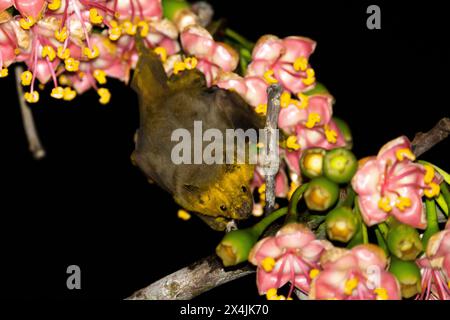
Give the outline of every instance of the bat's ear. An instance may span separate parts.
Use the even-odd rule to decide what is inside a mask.
[[[144,41],[138,34],[136,37],[136,45],[139,58],[134,73],[131,84],[131,86],[139,95],[141,102],[147,104],[160,98],[167,94],[168,89],[167,80],[167,76],[160,60],[159,56],[150,50],[145,46]]]

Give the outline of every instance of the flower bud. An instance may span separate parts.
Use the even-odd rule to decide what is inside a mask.
[[[357,230],[358,224],[357,217],[353,213],[351,207],[341,206],[334,209],[328,213],[325,221],[326,223],[326,229],[329,240],[334,240],[346,243],[354,236]]]
[[[392,227],[388,234],[387,239],[387,243],[389,250],[393,255],[402,260],[413,260],[423,251],[423,247],[418,231],[414,228],[403,224],[399,224]]]
[[[337,184],[324,177],[319,177],[311,180],[306,191],[304,196],[306,204],[309,209],[319,211],[323,211],[328,209],[335,204],[338,198],[339,194],[339,188]]]
[[[350,151],[344,148],[337,148],[327,152],[324,158],[323,167],[324,175],[331,180],[337,183],[346,183],[350,181],[356,172],[358,164],[355,155]]]
[[[304,151],[302,156],[300,162],[301,173],[305,176],[309,178],[313,178],[317,177],[322,176],[323,170],[323,162],[326,151],[320,148],[311,148],[313,149],[308,149]]]
[[[250,252],[252,248],[258,240],[258,235],[251,229],[243,229],[241,230],[235,230],[230,232],[226,234],[222,240],[216,248],[216,253],[222,260],[224,266],[232,266],[238,264],[247,260]]]
[[[389,271],[396,277],[400,284],[402,296],[404,298],[410,298],[421,292],[421,274],[419,268],[414,261],[404,261],[393,257],[391,260]]]

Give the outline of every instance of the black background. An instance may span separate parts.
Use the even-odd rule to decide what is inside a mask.
[[[41,102],[32,108],[41,137],[48,154],[44,160],[34,161],[28,151],[16,98],[14,78],[0,79],[1,202],[0,213],[1,256],[0,290],[3,296],[17,298],[50,298],[67,299],[104,298],[123,299],[138,289],[200,258],[212,253],[221,236],[194,217],[186,223],[176,217],[177,207],[167,193],[148,183],[139,170],[131,165],[129,157],[133,149],[133,136],[138,124],[137,100],[133,90],[117,82],[108,82],[114,98],[108,106],[98,105],[96,92],[90,91],[67,105],[41,96]],[[399,2],[395,5],[377,1],[253,1],[212,1],[218,17],[227,17],[231,27],[253,40],[268,32],[279,36],[300,35],[313,38],[318,44],[311,61],[320,82],[324,83],[336,98],[334,113],[349,122],[353,132],[356,154],[360,157],[376,153],[382,144],[402,134],[412,138],[416,132],[429,130],[441,117],[449,115],[448,95],[450,50],[446,47],[449,37],[448,12],[440,4],[445,2]],[[200,296],[198,300],[258,299],[254,277],[250,276]],[[449,171],[448,140],[427,153],[425,158]],[[82,273],[82,289],[70,291],[66,288],[66,267],[72,264],[80,265]],[[379,4],[382,14],[382,30],[366,29],[366,7],[371,4]]]

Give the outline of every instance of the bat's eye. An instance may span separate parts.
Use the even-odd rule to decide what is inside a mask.
[[[241,187],[242,192],[245,192],[243,193],[247,192],[247,188],[244,186]]]
[[[220,209],[225,212],[227,209],[228,208],[224,205],[222,205],[221,204]]]

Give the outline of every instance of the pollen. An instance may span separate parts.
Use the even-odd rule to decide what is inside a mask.
[[[91,8],[89,11],[89,19],[92,24],[97,25],[102,23],[103,21],[103,17],[100,15],[99,14],[97,9],[95,8]]]
[[[305,124],[306,127],[310,129],[314,127],[315,125],[321,121],[321,118],[319,114],[313,112],[308,115],[308,119],[306,123]]]
[[[378,207],[385,212],[389,213],[392,209],[391,205],[390,204],[390,199],[387,197],[382,197],[378,202]]]
[[[357,287],[359,283],[359,281],[356,277],[350,279],[345,282],[344,293],[347,295],[352,295],[353,292]]]
[[[55,98],[56,99],[62,99],[64,96],[64,88],[60,87],[62,86],[56,86],[58,87],[53,88],[51,92],[51,97]]]
[[[435,175],[435,171],[433,167],[429,165],[424,165],[425,173],[424,177],[424,181],[426,184],[430,184],[433,180]]]
[[[309,97],[304,94],[300,92],[300,93],[297,94],[298,99],[299,97],[300,103],[298,104],[295,105],[300,109],[304,109],[307,108],[309,101]]]
[[[267,104],[260,104],[255,108],[255,112],[259,114],[265,115],[267,112]]]
[[[374,291],[374,292],[376,295],[376,300],[388,300],[389,298],[387,291],[385,288],[376,288]]]
[[[119,39],[122,34],[122,31],[119,25],[118,25],[117,21],[113,20],[111,21],[110,22],[110,27],[108,32],[109,34],[109,39],[113,41],[115,41]]]
[[[398,150],[397,150],[395,154],[398,161],[402,161],[406,158],[412,161],[413,161],[415,160],[415,156],[409,148],[403,148]]]
[[[123,21],[122,27],[126,34],[131,35],[135,35],[137,31],[137,26],[132,24],[132,22],[128,20],[124,22]]]
[[[62,43],[63,42],[67,39],[68,35],[67,29],[68,28],[64,27],[60,30],[56,30],[54,34],[56,40]]]
[[[290,149],[296,150],[300,149],[301,146],[297,143],[297,137],[292,135],[293,136],[289,136],[286,141],[286,146]]]
[[[312,279],[316,278],[319,274],[320,272],[319,270],[314,268],[313,270],[312,268],[309,274],[310,278]]]
[[[271,272],[273,269],[276,263],[276,261],[271,257],[267,257],[263,259],[261,263],[261,267],[267,272]]]
[[[397,208],[401,211],[404,211],[406,208],[411,207],[412,203],[411,204],[411,199],[407,197],[399,197],[397,200],[396,204],[395,204]]]
[[[102,85],[107,83],[106,75],[105,71],[100,69],[95,69],[93,73],[94,78],[96,79],[98,83]]]
[[[424,193],[426,197],[431,198],[432,198],[440,194],[440,186],[436,183],[432,182],[427,185],[427,188],[424,189]]]
[[[189,220],[191,217],[191,215],[186,211],[181,209],[179,210],[178,210],[177,214],[178,218],[179,218],[185,221]]]
[[[258,193],[261,194],[265,193],[266,189],[266,185],[264,182],[258,189]]]
[[[28,86],[30,85],[32,80],[32,76],[33,76],[31,72],[27,70],[28,71],[24,71],[21,75],[21,84],[24,86]]]
[[[196,68],[197,64],[198,64],[198,60],[194,57],[189,57],[184,60],[184,63],[187,70],[191,70],[195,68]]]
[[[111,98],[111,94],[109,90],[106,88],[99,88],[97,91],[98,95],[100,96],[99,101],[102,104],[108,104]]]
[[[29,16],[30,17],[22,18],[19,21],[19,23],[20,27],[25,30],[29,30],[35,23],[35,19],[33,17]]]
[[[274,298],[276,299],[278,295],[277,294],[277,290],[276,288],[272,288],[268,290],[267,289],[266,296],[267,300],[274,300]]]
[[[4,67],[5,68],[0,69],[0,78],[2,78],[7,77],[9,73],[8,69]]]
[[[93,45],[91,49],[87,47],[86,46],[83,50],[83,54],[86,56],[90,59],[94,59],[98,57],[99,55],[99,48],[95,45]]]
[[[177,62],[176,61],[174,65],[173,72],[174,74],[178,74],[180,72],[185,70],[186,68],[186,66],[184,62],[178,61]]]
[[[274,71],[270,69],[265,72],[263,76],[265,80],[268,84],[273,84],[278,83],[278,81],[274,76]]]
[[[138,26],[140,29],[140,33],[141,37],[146,37],[148,35],[149,31],[149,27],[148,23],[144,21],[140,21],[138,24]]]
[[[291,101],[291,95],[288,91],[284,91],[281,96],[280,99],[280,104],[281,108],[286,108],[290,105]]]
[[[328,125],[325,125],[325,134],[327,141],[333,144],[337,142],[337,138],[338,134],[337,133],[335,130],[330,129]]]
[[[46,57],[50,60],[48,61],[53,61],[56,57],[56,53],[53,47],[47,45],[43,47],[42,52],[42,58],[46,58]]]
[[[315,73],[314,69],[310,68],[306,69],[306,71],[307,76],[306,79],[302,79],[302,82],[306,85],[311,85],[316,81],[315,77]]]
[[[68,59],[70,56],[70,49],[66,48],[65,49],[61,46],[59,46],[56,53],[57,57],[63,60]]]
[[[166,62],[167,58],[167,50],[163,47],[156,47],[153,51],[158,55],[159,55],[160,58],[163,63]]]
[[[288,193],[287,194],[287,199],[290,200],[290,198],[291,198],[293,194],[299,186],[296,182],[292,181],[291,181],[290,185],[290,189]]]
[[[65,59],[65,69],[70,72],[74,72],[78,71],[80,62],[79,61],[74,59],[75,58],[69,58]]]
[[[39,101],[39,93],[37,91],[33,91],[31,92],[26,92],[24,95],[25,100],[29,103],[35,103]]]
[[[61,0],[53,0],[50,2],[49,3],[47,7],[48,8],[53,11],[54,11],[58,10],[61,6]]]
[[[21,51],[19,48],[15,48],[14,50],[14,54],[17,55],[18,55],[22,52]]]
[[[307,59],[304,57],[299,57],[294,61],[293,66],[296,71],[303,71],[307,70],[308,63],[308,59]]]
[[[65,101],[69,101],[73,100],[76,96],[77,94],[75,90],[73,90],[69,87],[65,87],[64,89],[63,98]]]

